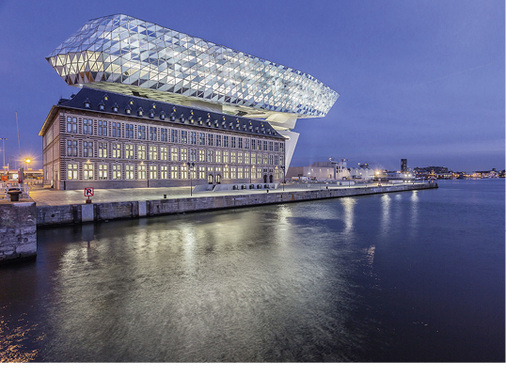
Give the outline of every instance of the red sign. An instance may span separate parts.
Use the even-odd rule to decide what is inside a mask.
[[[2,175],[1,178],[2,181],[8,181],[9,177],[8,179],[8,175]]]
[[[84,189],[84,196],[86,197],[90,197],[94,195],[94,189],[92,187],[88,187]]]

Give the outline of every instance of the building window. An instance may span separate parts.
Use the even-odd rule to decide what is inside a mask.
[[[190,132],[190,144],[195,145],[197,144],[197,133],[195,132]]]
[[[160,160],[162,160],[164,161],[168,159],[168,147],[160,147]]]
[[[138,139],[143,140],[147,139],[146,138],[146,126],[137,126],[138,134]]]
[[[137,159],[141,160],[145,160],[146,158],[146,146],[144,145],[138,145],[137,148]]]
[[[149,149],[149,160],[156,160],[158,159],[157,152],[157,147],[155,146],[150,146]]]
[[[125,178],[128,180],[133,180],[134,178],[134,165],[126,165],[125,168]]]
[[[271,140],[269,143],[269,151],[271,151],[272,153],[273,149],[273,144],[274,144]]]
[[[207,150],[207,162],[212,163],[214,162],[214,157],[213,159],[214,155],[213,150]]]
[[[225,179],[229,179],[229,167],[227,166],[226,165],[223,169],[223,178]]]
[[[228,164],[229,162],[229,151],[223,151],[223,163]]]
[[[71,163],[67,164],[67,179],[70,180],[77,180],[78,178],[78,164],[74,163]]]
[[[162,128],[160,131],[160,141],[165,142],[169,141],[168,140],[168,138],[167,129]]]
[[[231,137],[231,148],[236,148],[236,137]]]
[[[284,152],[284,143],[282,142],[280,143],[279,144],[280,152]]]
[[[134,128],[133,124],[126,124],[125,127],[125,137],[128,138],[133,139],[134,137]]]
[[[197,150],[195,149],[190,149],[190,161],[194,162],[195,160],[196,162],[197,156]]]
[[[205,162],[205,159],[206,151],[202,149],[200,150],[199,151],[199,162]]]
[[[171,147],[171,161],[178,161],[178,148],[176,147]]]
[[[219,150],[217,150],[215,154],[215,162],[217,163],[221,163],[222,161],[222,152]]]
[[[229,144],[229,137],[227,136],[223,136],[223,146],[227,148],[228,148]]]
[[[113,143],[112,146],[112,157],[117,159],[121,158],[121,144],[119,143]]]
[[[137,178],[141,180],[146,180],[146,174],[147,176],[146,169],[146,165],[142,164],[141,164],[139,165],[138,166],[138,176]]]
[[[231,164],[235,164],[236,162],[236,152],[230,152],[230,162]]]
[[[220,135],[216,135],[216,146],[219,147],[221,146],[222,142],[222,136]]]
[[[205,166],[199,166],[199,179],[205,179],[206,177],[206,170]]]
[[[67,140],[67,156],[72,157],[77,157],[77,141],[75,140]]]
[[[93,174],[93,164],[89,163],[84,163],[83,166],[83,179],[86,180],[92,180],[94,179]]]
[[[243,138],[239,137],[238,140],[238,148],[241,149],[243,148]]]
[[[167,178],[168,180],[168,166],[164,165],[160,167],[160,179],[166,180]]]
[[[279,155],[274,155],[274,165],[279,165],[279,159],[280,161],[279,156]]]
[[[150,140],[153,141],[157,141],[157,128],[155,127],[149,127],[150,136]]]
[[[243,167],[238,167],[237,170],[237,179],[243,179]]]
[[[133,159],[135,158],[134,151],[134,146],[131,144],[126,144],[125,147],[125,158],[128,159]]]
[[[250,140],[247,138],[245,138],[244,141],[244,147],[245,149],[249,149],[250,145]]]
[[[171,130],[171,142],[174,143],[178,143],[178,130],[172,129]]]
[[[276,142],[274,144],[274,150],[275,152],[279,152],[279,144],[280,143]]]
[[[93,142],[85,142],[87,141],[83,142],[83,157],[93,157]]]
[[[181,143],[186,144],[188,143],[188,132],[186,131],[181,131]]]
[[[256,141],[255,139],[251,139],[251,149],[254,150],[256,149]]]
[[[107,121],[98,120],[98,135],[101,136],[107,136]]]
[[[263,165],[267,165],[268,161],[268,158],[266,154],[264,154],[263,157]]]
[[[119,164],[113,164],[112,167],[112,178],[113,180],[117,180],[121,179],[121,165]]]
[[[231,167],[230,170],[230,178],[233,179],[237,179],[236,172],[236,167]]]
[[[112,125],[112,136],[120,138],[121,136],[121,127],[120,123],[113,122]]]
[[[249,158],[249,154],[250,153],[246,152],[244,154],[244,164],[245,164],[249,165],[250,163]]]
[[[185,148],[181,148],[180,153],[180,161],[187,161],[188,156],[187,155],[187,149]]]
[[[245,179],[249,179],[250,175],[250,172],[248,167],[245,167],[244,170],[244,177]]]
[[[214,135],[210,133],[206,136],[208,136],[208,146],[213,146],[214,142]]]
[[[256,165],[256,155],[255,153],[251,153],[251,165]]]
[[[268,159],[269,157],[268,161],[269,165],[273,165],[274,163],[274,156],[270,154],[269,153]]]
[[[156,179],[157,179],[157,166],[155,165],[150,165],[149,168],[149,179],[153,180]]]
[[[93,135],[93,121],[90,119],[83,119],[83,134],[86,135]]]
[[[199,133],[199,145],[201,145],[201,146],[205,145],[206,137],[205,138],[205,133]]]
[[[107,152],[107,143],[101,142],[99,142],[98,145],[98,157],[101,158],[106,158],[108,157]]]
[[[262,150],[262,145],[261,140],[258,140],[257,143],[257,148],[259,151]]]
[[[108,168],[107,164],[99,164],[98,167],[98,176],[99,180],[107,180],[108,178]]]
[[[77,133],[77,118],[73,117],[67,117],[67,132],[72,133]]]
[[[171,166],[171,179],[175,179],[174,180],[178,179],[178,167],[176,166]]]
[[[263,143],[263,150],[266,151],[267,151],[267,147],[268,149],[267,145],[267,141],[264,140]]]
[[[181,173],[181,177],[179,177],[183,180],[188,179],[188,166],[185,164],[184,164],[180,167]]]

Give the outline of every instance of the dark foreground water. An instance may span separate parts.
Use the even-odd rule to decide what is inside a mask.
[[[183,361],[188,362],[253,361],[505,361],[505,265],[504,180],[441,182],[438,189],[194,214],[39,230],[37,262],[0,268],[0,360],[9,361]]]

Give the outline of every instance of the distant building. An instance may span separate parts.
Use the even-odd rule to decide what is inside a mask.
[[[356,168],[348,168],[346,159],[335,161],[329,158],[329,161],[320,162],[316,162],[309,166],[303,167],[290,167],[287,172],[286,178],[288,179],[313,180],[334,181],[345,180],[372,180],[374,177],[374,170],[369,168],[367,164],[361,164],[368,167],[364,168],[360,167]]]
[[[403,173],[408,171],[407,164],[407,159],[401,159],[401,172],[403,172]]]

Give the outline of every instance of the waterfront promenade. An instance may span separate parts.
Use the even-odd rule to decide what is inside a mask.
[[[267,189],[252,189],[217,191],[194,191],[190,196],[190,186],[185,187],[145,188],[115,189],[96,189],[92,198],[92,203],[106,203],[130,201],[143,201],[164,199],[165,194],[167,199],[180,199],[193,197],[196,198],[230,196],[257,194],[263,194],[267,193]],[[33,200],[37,203],[37,206],[56,206],[78,204],[85,204],[85,198],[82,190],[71,190],[65,191],[36,188],[31,190],[30,195]],[[302,184],[292,184],[280,185],[275,189],[269,189],[269,193],[278,193],[303,192],[319,190],[333,190],[368,188],[378,188],[377,183],[363,183],[349,186],[346,182],[340,185],[335,183],[333,184],[318,183]],[[389,187],[412,186],[413,189],[420,188],[422,183],[426,185],[427,181],[418,183],[400,184],[382,183],[382,187]]]
[[[283,186],[264,188],[215,191],[199,191],[200,187],[190,195],[190,187],[172,188],[149,188],[96,190],[91,203],[86,203],[83,190],[66,191],[44,190],[32,190],[31,195],[37,206],[37,226],[50,226],[68,224],[74,224],[97,221],[107,221],[117,219],[145,217],[178,214],[190,212],[204,211],[293,202],[385,193],[392,192],[437,188],[437,183],[420,182],[416,183],[387,184],[349,185],[336,183],[332,184],[294,184]]]

